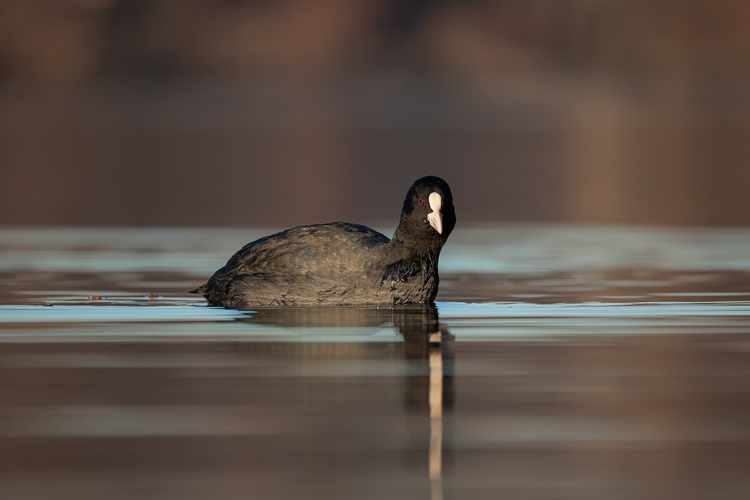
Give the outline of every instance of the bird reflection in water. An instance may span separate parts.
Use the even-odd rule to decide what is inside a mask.
[[[377,332],[388,326],[394,327],[403,338],[403,342],[395,342],[389,351],[395,359],[402,358],[408,366],[402,380],[405,412],[419,416],[429,417],[429,434],[427,463],[432,499],[442,499],[443,448],[444,436],[443,416],[445,411],[452,409],[455,395],[453,375],[454,352],[452,348],[453,337],[445,324],[440,324],[437,308],[429,304],[388,308],[366,307],[260,308],[246,311],[246,317],[240,321],[256,324],[283,327],[292,333],[317,336],[326,331],[336,335],[340,340],[322,351],[318,342],[313,349],[309,344],[290,343],[285,345],[285,349],[293,350],[298,356],[303,349],[305,357],[324,352],[326,358],[340,360],[379,357],[383,351],[377,351],[379,344],[357,341],[365,336]],[[406,442],[405,447],[410,448],[410,444]],[[424,429],[418,435],[423,436]]]

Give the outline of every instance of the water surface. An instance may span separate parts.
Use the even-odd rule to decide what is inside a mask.
[[[0,498],[681,498],[748,498],[750,476],[750,232],[741,230],[661,230],[636,228],[515,226],[457,230],[443,252],[438,307],[224,310],[186,293],[207,278],[241,245],[268,232],[259,230],[120,229],[7,229],[0,232]]]

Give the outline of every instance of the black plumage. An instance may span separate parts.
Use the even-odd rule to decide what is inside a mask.
[[[225,266],[215,272],[208,282],[192,292],[203,294],[210,304],[235,308],[259,306],[361,305],[365,304],[392,305],[415,303],[433,303],[438,291],[438,259],[441,250],[456,223],[452,194],[448,184],[439,177],[427,176],[418,180],[410,187],[404,202],[399,223],[392,239],[363,225],[339,222],[297,227],[259,239],[246,245],[231,257]]]

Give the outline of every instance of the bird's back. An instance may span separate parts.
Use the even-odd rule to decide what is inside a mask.
[[[386,236],[365,226],[339,222],[327,224],[296,227],[249,243],[232,256],[224,267],[220,269],[203,285],[195,291],[201,293],[213,304],[234,307],[277,305],[310,305],[323,303],[342,304],[367,302],[368,291],[380,277],[375,274],[369,275],[368,270],[373,262],[378,260],[389,240]]]

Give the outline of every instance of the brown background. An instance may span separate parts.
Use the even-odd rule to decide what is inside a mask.
[[[283,226],[337,220],[394,224],[408,183],[425,174],[443,175],[454,188],[460,222],[545,221],[696,225],[749,225],[750,217],[750,1],[529,0],[507,1],[236,1],[102,0],[0,1],[0,224]]]

